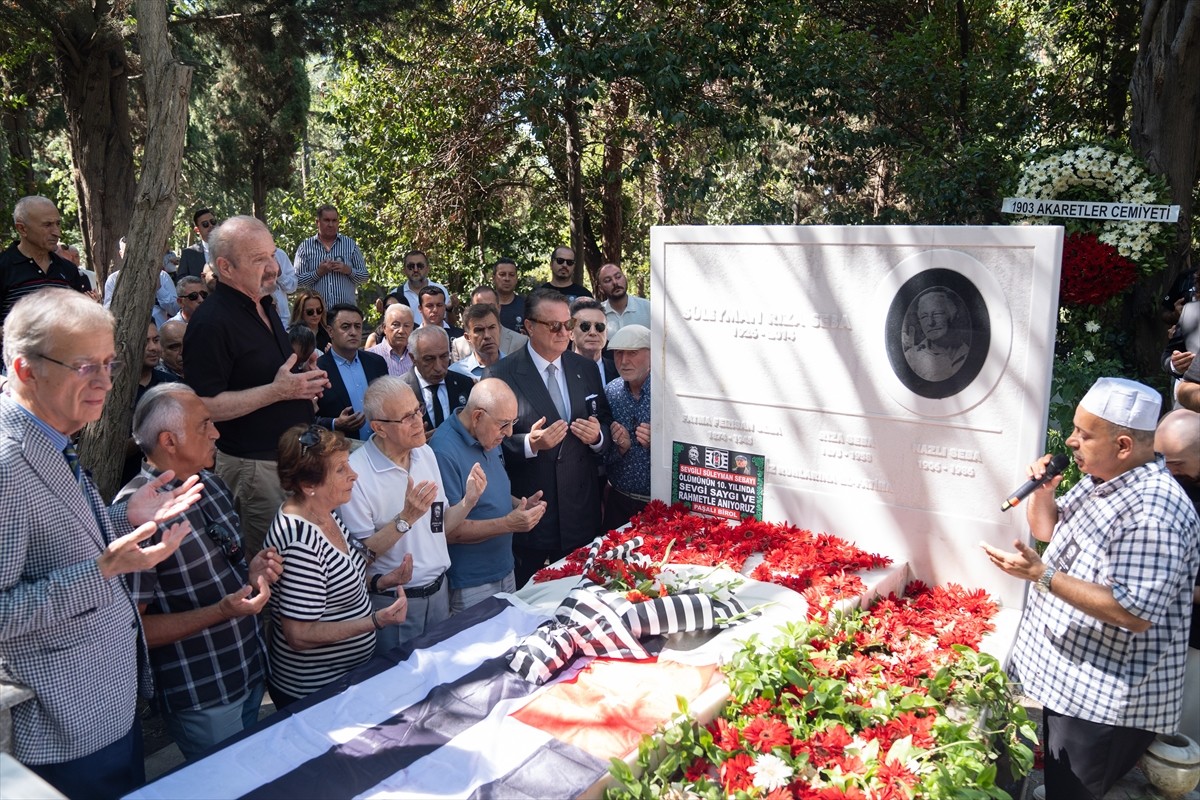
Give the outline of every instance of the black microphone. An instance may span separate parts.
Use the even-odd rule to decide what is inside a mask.
[[[1001,511],[1006,511],[1010,508],[1016,506],[1027,496],[1062,472],[1071,462],[1067,455],[1057,454],[1050,460],[1042,477],[1038,479],[1031,479],[1013,492],[1001,505]]]

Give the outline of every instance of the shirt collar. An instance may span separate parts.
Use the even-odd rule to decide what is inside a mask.
[[[348,367],[354,366],[355,364],[359,362],[359,357],[357,351],[352,359],[346,359],[341,356],[331,348],[329,352],[331,353],[336,364]]]
[[[26,414],[34,425],[47,436],[53,446],[58,450],[63,450],[70,442],[70,437],[54,428],[44,421],[21,403],[13,403],[24,413]]]
[[[527,345],[527,349],[539,374],[544,374],[547,366],[553,363],[560,374],[562,370],[561,355],[552,362],[545,359],[537,353],[531,343]]]

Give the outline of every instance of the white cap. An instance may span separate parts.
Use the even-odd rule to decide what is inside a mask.
[[[651,331],[643,325],[632,324],[620,328],[608,341],[608,350],[632,350],[647,349],[651,347]]]
[[[1161,406],[1161,398],[1158,392],[1147,386],[1129,379],[1104,377],[1097,380],[1079,404],[1080,408],[1115,425],[1141,431],[1155,431]]]

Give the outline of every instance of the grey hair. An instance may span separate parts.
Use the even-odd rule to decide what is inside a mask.
[[[408,352],[416,358],[418,343],[434,335],[441,335],[449,348],[449,336],[445,329],[441,327],[435,327],[428,325],[422,325],[414,330],[411,334],[408,341]]]
[[[370,383],[364,395],[363,404],[363,410],[368,422],[381,418],[386,413],[383,409],[385,403],[399,392],[409,392],[415,394],[411,386],[399,376],[385,375],[376,379]]]
[[[187,294],[186,289],[187,286],[197,284],[203,287],[205,286],[203,279],[193,275],[188,275],[179,279],[176,284],[176,291],[177,295]]]
[[[159,435],[163,432],[170,432],[182,436],[186,422],[184,408],[179,398],[183,396],[195,396],[195,391],[189,386],[182,383],[170,382],[156,385],[148,390],[143,396],[135,409],[132,426],[134,440],[144,454],[150,455],[157,449]]]
[[[82,293],[67,288],[48,288],[26,296],[15,304],[5,321],[3,332],[3,348],[5,364],[10,375],[16,358],[30,358],[43,355],[50,349],[54,339],[61,334],[84,333],[93,337],[101,328],[112,334],[114,322],[108,311]]]
[[[21,198],[16,204],[13,211],[13,215],[14,223],[23,223],[27,222],[27,215],[30,209],[36,205],[43,204],[54,206],[54,202],[44,196],[30,195]]]
[[[210,261],[215,267],[218,258],[223,257],[231,261],[231,257],[238,248],[242,234],[256,229],[269,233],[267,226],[260,220],[252,216],[244,215],[239,215],[227,219],[214,228],[208,238]]]

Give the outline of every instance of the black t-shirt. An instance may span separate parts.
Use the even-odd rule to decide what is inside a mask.
[[[525,299],[522,295],[516,294],[511,302],[505,305],[499,305],[500,315],[500,324],[504,327],[519,333],[524,334],[523,323],[525,311]]]
[[[186,382],[202,397],[213,397],[226,391],[240,391],[272,383],[280,366],[294,353],[269,295],[261,300],[271,322],[271,329],[263,325],[252,299],[236,289],[219,283],[214,294],[198,307],[186,329],[183,345],[183,354]],[[314,418],[313,403],[308,400],[290,400],[273,403],[240,417],[215,423],[221,435],[217,443],[220,450],[235,457],[276,461],[278,441],[283,431],[296,424],[310,424]]]
[[[18,241],[14,241],[7,249],[0,253],[0,326],[4,322],[15,303],[24,297],[41,289],[53,287],[71,288],[84,293],[90,289],[87,280],[72,263],[53,252],[49,253],[50,261],[47,271],[43,272],[36,262],[18,249]]]
[[[580,297],[585,297],[592,298],[593,294],[585,287],[577,283],[573,283],[566,287],[558,287],[548,282],[543,284],[541,288],[545,288],[552,289],[561,293],[567,297],[569,304],[573,302]]]

